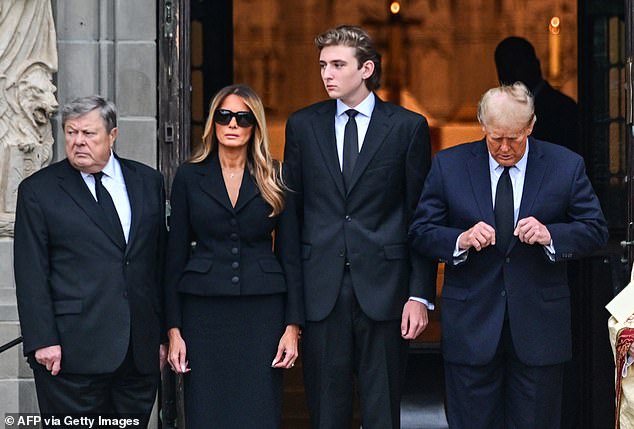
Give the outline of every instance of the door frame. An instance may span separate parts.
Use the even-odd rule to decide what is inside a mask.
[[[628,267],[632,267],[634,260],[634,185],[633,181],[634,173],[634,133],[634,75],[633,70],[634,48],[634,0],[625,0],[626,7],[625,10],[625,54],[626,60],[625,64],[626,114],[626,133],[627,139],[626,143],[627,157],[628,199],[626,240],[623,244],[627,249],[627,253]]]
[[[166,191],[169,198],[169,192],[173,178],[178,167],[190,154],[191,93],[190,54],[190,0],[159,0],[158,14],[159,24],[159,34],[157,38],[158,50],[158,162],[159,170],[164,174]]]

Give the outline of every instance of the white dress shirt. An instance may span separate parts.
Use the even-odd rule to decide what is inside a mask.
[[[339,99],[336,100],[337,110],[335,118],[335,130],[337,150],[339,159],[340,169],[343,170],[343,148],[345,127],[350,117],[346,114],[346,110],[353,109],[359,113],[350,120],[356,120],[358,135],[358,147],[360,152],[369,126],[370,120],[376,103],[375,94],[371,92],[361,103],[354,107],[350,107],[345,104]],[[418,297],[411,297],[408,299],[423,303],[431,311],[435,307],[433,303],[429,303],[426,299]]]
[[[131,223],[131,208],[124,178],[119,161],[114,156],[111,151],[110,159],[102,171],[103,172],[102,183],[110,195],[114,204],[122,226],[126,242],[127,244],[129,236]],[[97,200],[95,186],[95,179],[92,174],[81,172],[81,176],[88,187],[95,200]]]
[[[358,146],[360,153],[364,139],[368,129],[372,113],[376,102],[374,93],[372,91],[360,104],[355,107],[350,107],[346,105],[339,99],[336,100],[337,106],[337,110],[335,118],[335,130],[337,149],[339,159],[340,169],[343,169],[343,150],[345,126],[348,121],[349,117],[345,112],[350,109],[355,109],[358,113],[352,120],[355,120],[357,124],[358,136],[359,141]]]
[[[517,225],[522,197],[526,171],[530,143],[527,140],[526,149],[521,159],[513,166],[509,170],[509,175],[511,180],[513,191],[514,215],[514,226]],[[489,170],[492,200],[491,203],[494,210],[495,208],[495,202],[497,186],[500,177],[504,170],[504,166],[500,164],[488,153]],[[467,259],[469,249],[459,249],[459,242],[461,234],[456,241],[453,256],[453,264],[457,265],[463,262]],[[554,256],[555,250],[552,241],[549,245],[543,247],[550,260],[554,260]]]

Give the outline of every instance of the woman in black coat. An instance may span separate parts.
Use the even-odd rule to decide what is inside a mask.
[[[180,167],[175,177],[171,193],[171,212],[166,271],[166,304],[169,344],[168,360],[173,370],[185,374],[185,408],[187,428],[277,428],[281,424],[282,368],[291,368],[297,358],[300,327],[304,321],[298,225],[295,218],[292,195],[284,187],[280,166],[271,159],[262,102],[253,90],[243,85],[232,85],[221,90],[212,101],[202,143],[190,161]]]

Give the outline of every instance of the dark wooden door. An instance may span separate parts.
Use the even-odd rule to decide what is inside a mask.
[[[179,164],[190,155],[190,118],[191,80],[189,51],[190,51],[189,25],[190,5],[189,0],[158,0],[159,21],[157,38],[158,52],[158,87],[159,113],[157,130],[159,167],[165,178],[166,189],[169,194],[173,177]]]
[[[631,233],[631,215],[630,172],[632,167],[628,142],[631,138],[631,127],[626,120],[625,72],[626,68],[626,16],[631,13],[631,0],[579,0],[579,95],[582,129],[582,150],[589,176],[598,195],[609,227],[610,239],[607,248],[580,262],[570,279],[573,322],[573,359],[567,369],[564,391],[564,428],[606,429],[614,427],[614,366],[607,331],[608,311],[603,307],[625,283],[628,276],[627,252],[623,245]]]
[[[627,169],[628,185],[627,200],[628,204],[627,213],[627,227],[626,242],[628,267],[631,267],[634,261],[634,184],[632,179],[634,174],[634,151],[632,145],[634,142],[634,75],[633,67],[634,53],[634,0],[625,0],[625,65],[626,115],[625,119],[626,125],[626,130],[627,156],[628,162]]]

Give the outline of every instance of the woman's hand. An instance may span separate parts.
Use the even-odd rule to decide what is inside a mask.
[[[634,344],[633,342],[630,346],[629,351],[629,355],[632,357],[634,357]]]
[[[278,346],[277,353],[272,363],[272,367],[277,368],[290,368],[294,366],[295,361],[298,357],[298,344],[301,333],[300,326],[293,324],[287,326],[285,331],[280,340]]]
[[[168,361],[172,370],[178,373],[185,373],[191,370],[188,366],[188,362],[186,359],[186,345],[181,335],[179,328],[170,328],[168,332],[169,342]]]

